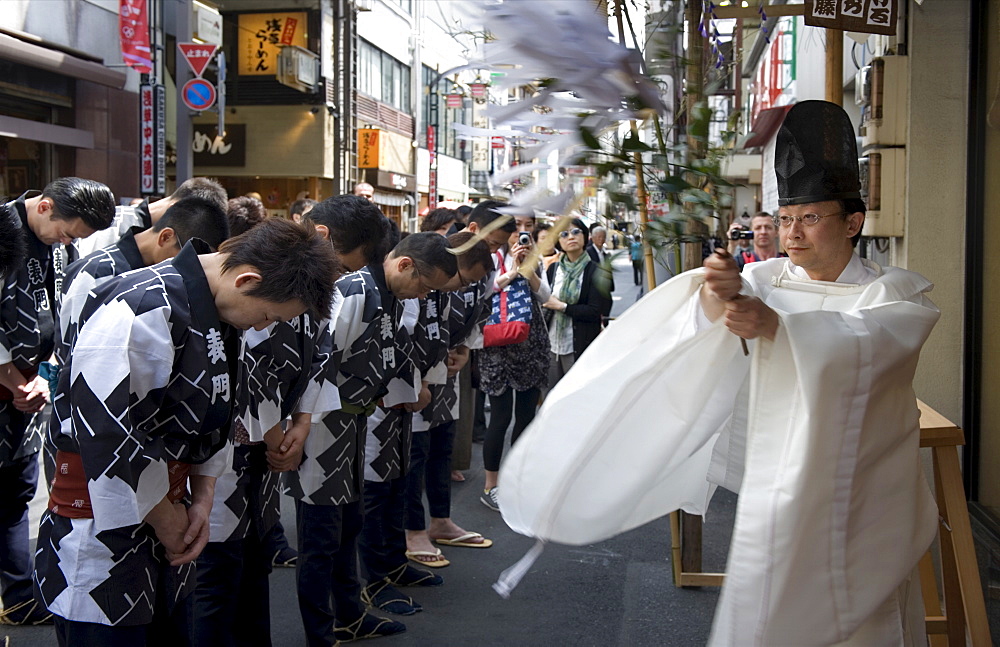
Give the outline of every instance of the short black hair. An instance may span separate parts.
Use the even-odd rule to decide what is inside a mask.
[[[586,224],[579,218],[575,217],[571,219],[569,226],[565,227],[567,231],[573,228],[578,228],[581,230],[583,237],[583,247],[586,248],[589,243],[590,232],[589,232]],[[555,246],[556,251],[563,252],[562,248],[558,239],[557,240]]]
[[[159,231],[168,227],[174,231],[179,246],[183,246],[190,238],[199,238],[215,249],[230,236],[230,227],[227,215],[214,201],[196,197],[190,197],[178,201],[169,207],[157,223],[153,225],[152,230]]]
[[[496,211],[497,208],[506,207],[506,203],[494,200],[485,200],[476,204],[468,218],[468,224],[475,223],[481,228],[491,223],[498,218],[507,216],[508,220],[499,229],[510,234],[516,230],[516,224],[513,218]]]
[[[390,254],[390,258],[408,257],[412,260],[419,274],[425,276],[431,275],[436,268],[452,278],[458,271],[458,262],[455,254],[451,253],[448,239],[434,232],[421,232],[411,234],[400,240]]]
[[[195,177],[187,180],[177,187],[173,194],[170,195],[168,199],[175,201],[191,197],[197,197],[214,202],[223,210],[227,209],[228,196],[227,192],[220,184],[213,180],[202,177]]]
[[[290,217],[294,215],[303,215],[313,208],[318,202],[309,198],[303,198],[293,202],[289,208],[288,215]]]
[[[369,264],[383,261],[387,249],[382,242],[391,234],[391,222],[374,203],[363,197],[352,195],[342,195],[329,198],[318,203],[303,218],[317,225],[322,225],[328,228],[331,242],[338,254],[345,254],[359,248],[363,249],[366,260]]]
[[[464,223],[469,215],[473,210],[471,206],[463,204],[459,206],[455,209],[459,220]]]
[[[302,301],[310,313],[319,318],[329,317],[335,284],[343,270],[331,245],[319,236],[311,224],[304,225],[278,218],[270,218],[242,234],[224,241],[219,248],[219,252],[226,255],[222,264],[223,273],[242,265],[252,266],[261,274],[261,281],[246,294],[274,303],[285,303],[294,299]]]
[[[42,191],[41,197],[50,199],[54,206],[52,217],[59,220],[69,220],[80,218],[85,225],[95,230],[102,230],[111,226],[115,213],[115,197],[109,188],[102,183],[77,177],[63,177],[50,182]]]
[[[470,248],[463,252],[455,254],[459,268],[470,269],[480,265],[489,275],[494,269],[493,256],[487,243],[480,238]],[[447,236],[448,244],[454,249],[460,248],[467,244],[477,236],[471,232],[463,231]]]
[[[552,225],[550,223],[543,221],[536,221],[536,223],[532,235],[534,242],[538,243],[539,235],[542,231],[546,231],[552,229]]]
[[[23,230],[16,210],[3,200],[0,206],[0,281],[20,267],[25,260],[27,246]]]
[[[456,221],[458,216],[456,211],[448,208],[436,208],[428,213],[421,222],[420,227],[420,232],[434,232],[439,229]]]
[[[841,205],[841,210],[845,212],[842,216],[844,219],[848,215],[858,212],[866,215],[867,209],[863,200],[859,198],[854,198],[850,199],[844,199],[839,201]],[[860,241],[862,234],[860,230],[856,235],[851,238],[852,246],[856,248]]]
[[[267,212],[262,202],[254,198],[242,196],[228,200],[226,214],[231,235],[238,235],[243,233],[267,219]]]

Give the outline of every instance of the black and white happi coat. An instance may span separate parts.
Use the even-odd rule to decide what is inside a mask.
[[[372,414],[367,420],[367,430],[364,477],[366,481],[383,482],[399,478],[407,473],[409,465],[413,413],[405,410],[401,405],[414,402],[418,399],[421,386],[421,376],[416,364],[415,343],[419,304],[417,299],[403,300],[403,315],[396,329],[393,343],[395,354],[395,361],[392,367],[388,368],[385,375],[387,391]]]
[[[134,236],[143,230],[135,227],[119,239],[115,244],[96,251],[88,256],[70,264],[66,271],[61,287],[62,294],[58,320],[59,333],[56,340],[56,357],[59,364],[64,365],[67,361],[67,347],[64,342],[68,337],[69,328],[78,326],[80,315],[90,291],[111,278],[146,265],[139,250]]]
[[[320,422],[314,422],[304,448],[302,462],[298,470],[286,473],[284,479],[289,495],[305,503],[319,505],[341,505],[359,500],[362,492],[367,416],[373,412],[377,402],[386,392],[386,374],[396,366],[395,333],[402,316],[402,305],[388,290],[382,265],[377,263],[342,277],[337,281],[330,321],[333,337],[333,355],[329,370],[339,391],[341,408],[325,415]]]
[[[492,304],[492,286],[495,281],[495,273],[490,273],[480,281],[448,295],[447,316],[442,319],[443,335],[447,337],[448,351],[462,345],[472,348],[481,348],[482,329],[491,314]],[[446,368],[444,383],[430,383],[431,402],[420,415],[428,429],[459,419],[459,400],[458,374],[448,378]]]
[[[189,591],[194,565],[169,570],[153,530],[143,519],[166,496],[169,486],[168,460],[195,464],[191,472],[217,476],[218,461],[209,461],[224,443],[224,429],[228,431],[233,387],[228,356],[236,355],[236,335],[219,321],[212,294],[192,240],[174,259],[126,274],[96,288],[84,306],[78,324],[69,330],[70,359],[60,375],[49,438],[60,451],[80,454],[94,517],[73,519],[59,515],[58,506],[42,515],[33,579],[48,610],[69,620],[124,626],[147,624],[151,621],[159,577],[174,579],[169,586],[176,601]]]
[[[433,419],[434,393],[442,391],[448,381],[446,361],[450,344],[450,331],[448,322],[452,314],[452,301],[457,297],[456,293],[434,291],[425,298],[419,300],[418,309],[413,337],[414,361],[422,381],[427,383],[432,399],[426,408],[413,414],[413,432],[417,433],[425,431],[434,426]],[[455,403],[457,408],[457,391]]]
[[[53,351],[55,329],[52,305],[54,294],[54,273],[52,269],[52,247],[39,240],[28,226],[24,200],[32,192],[27,192],[15,200],[5,205],[1,217],[6,217],[17,223],[24,232],[27,254],[24,264],[4,277],[0,293],[0,364],[12,363],[23,373],[34,374],[41,362],[47,360]],[[0,400],[0,467],[10,466],[13,462],[38,452],[42,444],[43,417],[38,414],[26,415],[15,409],[11,400]]]
[[[216,481],[214,503],[210,518],[210,542],[245,539],[253,525],[262,538],[280,518],[280,475],[268,470],[262,442],[266,432],[294,413],[307,413],[317,417],[340,408],[340,401],[330,368],[333,341],[329,321],[316,319],[306,313],[287,322],[275,323],[262,331],[248,330],[242,335],[234,421],[247,435],[233,438],[232,465]]]

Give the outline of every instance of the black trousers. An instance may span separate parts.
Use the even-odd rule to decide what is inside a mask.
[[[252,524],[246,539],[209,543],[197,560],[197,586],[192,596],[192,647],[271,647],[268,575],[271,571],[271,555],[262,544],[257,530]]]
[[[357,557],[358,539],[363,523],[363,501],[357,501],[341,505],[315,505],[296,501],[296,510],[299,557],[296,569],[296,580],[299,606],[308,645],[312,647],[329,647],[336,642],[333,635],[334,622],[341,626],[353,623],[365,613],[361,602]]]
[[[365,513],[363,528],[358,547],[362,570],[362,574],[368,583],[373,583],[381,580],[391,572],[406,563],[406,544],[403,523],[406,476],[383,482],[365,481],[364,489]]]
[[[36,492],[38,473],[38,454],[34,453],[0,468],[0,595],[4,608],[9,609],[15,605],[33,598],[32,571],[32,560],[29,544],[29,530],[28,505]]]
[[[511,444],[515,443],[521,433],[534,418],[539,400],[540,392],[539,388],[532,388],[525,391],[515,391],[508,389],[499,396],[490,396],[491,413],[483,446],[484,469],[488,471],[498,471],[501,463],[505,436],[513,413],[514,423],[511,438]]]
[[[452,421],[433,427],[425,432],[417,432],[412,435],[410,463],[410,470],[406,477],[405,496],[405,515],[404,524],[406,530],[425,530],[427,526],[423,504],[423,495],[426,488],[429,511],[431,518],[450,518],[450,472],[452,452],[455,435],[456,423]]]

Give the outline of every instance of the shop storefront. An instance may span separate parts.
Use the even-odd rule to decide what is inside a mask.
[[[6,33],[0,33],[0,188],[0,195],[16,196],[28,189],[40,189],[57,176],[80,175],[107,183],[118,196],[138,195],[138,124],[138,99],[136,93],[123,91],[127,78],[125,73],[107,68],[97,59],[86,54],[55,45],[44,46]]]

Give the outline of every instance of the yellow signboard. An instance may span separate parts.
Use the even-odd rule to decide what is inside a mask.
[[[275,75],[277,71],[277,58],[282,46],[292,45],[307,48],[307,13],[303,12],[283,13],[240,14],[238,21],[238,75]]]
[[[358,168],[380,168],[380,146],[379,138],[381,130],[376,129],[358,129]]]

